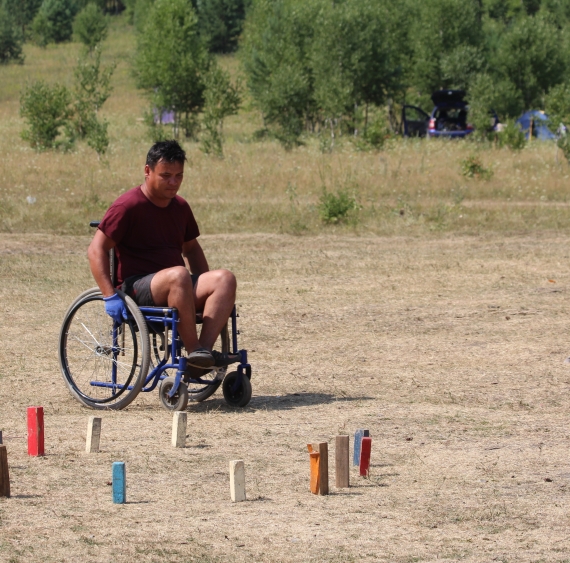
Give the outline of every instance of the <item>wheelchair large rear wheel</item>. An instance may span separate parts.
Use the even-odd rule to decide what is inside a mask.
[[[73,396],[86,406],[96,409],[122,410],[133,401],[143,387],[150,363],[150,348],[148,331],[144,317],[132,299],[126,295],[125,301],[129,314],[128,320],[118,326],[106,313],[102,294],[98,288],[93,288],[81,294],[68,309],[61,328],[59,342],[59,356],[60,366],[64,380]]]

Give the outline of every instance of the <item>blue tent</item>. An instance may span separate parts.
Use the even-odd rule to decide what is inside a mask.
[[[537,110],[531,110],[524,113],[516,122],[525,134],[525,137],[528,141],[531,122],[533,123],[533,138],[540,140],[555,140],[556,136],[548,127],[548,116],[543,111]]]

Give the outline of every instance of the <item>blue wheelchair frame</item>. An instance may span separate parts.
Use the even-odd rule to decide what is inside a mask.
[[[147,323],[155,323],[162,324],[166,330],[170,327],[171,335],[170,351],[168,348],[167,341],[165,337],[165,357],[146,376],[141,392],[151,392],[156,388],[160,381],[168,377],[163,373],[169,369],[177,369],[174,384],[168,394],[169,399],[175,396],[183,379],[187,364],[187,359],[181,355],[182,342],[178,336],[177,325],[179,321],[177,308],[142,306],[137,305]],[[230,389],[233,394],[241,387],[243,377],[251,378],[251,367],[248,361],[247,350],[238,350],[237,334],[238,336],[236,308],[234,304],[231,315],[231,334],[232,354],[240,354],[240,362],[237,366],[238,376],[233,383]],[[91,381],[91,386],[117,389],[123,388],[117,381],[117,359],[121,349],[118,342],[120,324],[114,322],[113,331],[113,363],[111,383]],[[205,381],[200,378],[190,378],[184,382],[188,384],[195,384],[207,386],[220,385],[220,381]],[[109,254],[111,279],[114,286],[115,278],[115,254],[112,248]],[[99,221],[90,221],[90,227],[99,227]],[[173,359],[172,363],[167,363],[169,358]],[[121,298],[125,295],[120,292]],[[128,390],[133,388],[129,385]]]

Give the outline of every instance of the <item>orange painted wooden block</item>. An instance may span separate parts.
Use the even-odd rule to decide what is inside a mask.
[[[44,456],[44,414],[43,407],[39,406],[37,407],[28,407],[27,411],[28,441],[28,454],[31,456]]]
[[[10,486],[8,465],[7,454],[6,446],[0,445],[0,497],[10,497]]]
[[[369,472],[370,461],[371,451],[371,445],[372,439],[369,437],[363,437],[361,443],[360,466],[360,476],[368,476]]]
[[[319,494],[319,460],[320,456],[318,452],[311,451],[309,455],[310,455],[310,487],[311,493],[315,494]]]

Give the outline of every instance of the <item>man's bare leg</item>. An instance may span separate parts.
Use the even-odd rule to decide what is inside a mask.
[[[197,310],[202,311],[203,323],[199,341],[204,348],[212,350],[215,342],[223,327],[227,322],[235,302],[237,282],[234,275],[229,270],[221,269],[201,274],[194,288],[194,300]]]
[[[191,276],[187,269],[183,265],[158,271],[151,280],[151,292],[154,303],[158,306],[166,305],[177,308],[179,315],[178,331],[187,351],[191,352],[201,347],[196,331],[194,295]]]
[[[201,347],[211,350],[218,336],[231,313],[235,300],[236,284],[235,276],[228,270],[218,270],[206,272],[199,277],[196,287],[192,288],[192,280],[187,268],[180,266],[159,271],[151,280],[151,292],[156,306],[165,305],[178,308],[180,321],[178,325],[178,331],[187,350],[191,352]],[[199,340],[196,332],[195,317],[196,310],[201,310],[203,314],[203,325]]]

